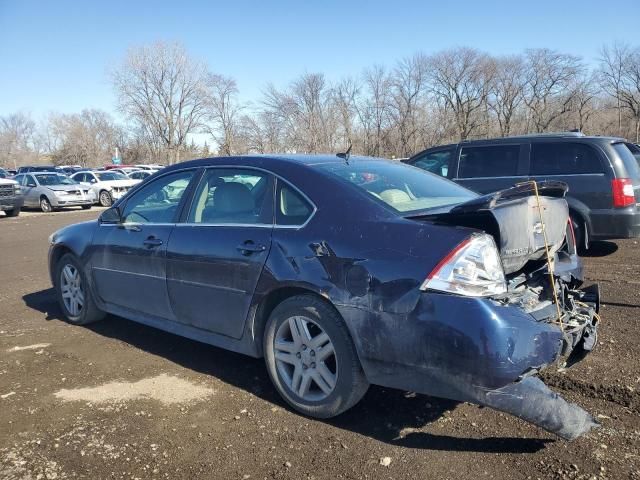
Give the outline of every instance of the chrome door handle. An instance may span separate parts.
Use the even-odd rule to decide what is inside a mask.
[[[250,255],[254,253],[262,252],[266,250],[266,246],[258,244],[254,244],[251,240],[237,246],[237,250],[241,252],[244,255]]]
[[[163,240],[153,237],[148,237],[143,243],[146,247],[152,248],[157,247],[163,244]]]

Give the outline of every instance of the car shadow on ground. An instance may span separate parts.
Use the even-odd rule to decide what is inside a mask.
[[[602,257],[610,255],[616,252],[619,248],[617,244],[613,242],[607,241],[593,241],[589,243],[589,249],[581,253],[580,256],[594,258],[598,257]]]
[[[358,405],[341,415],[325,422],[338,428],[356,432],[392,445],[429,450],[456,451],[491,453],[534,453],[544,448],[549,439],[505,437],[463,438],[418,431],[427,425],[435,422],[456,408],[458,402],[374,386],[372,386]],[[105,320],[84,327],[100,335],[122,341],[136,348],[167,359],[188,369],[216,377],[226,383],[250,392],[266,401],[288,408],[270,382],[263,361],[197,342],[115,316],[110,315]],[[62,314],[52,288],[24,295],[23,300],[28,307],[44,313],[46,320],[63,320]]]

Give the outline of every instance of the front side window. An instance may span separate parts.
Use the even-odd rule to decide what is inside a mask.
[[[276,224],[288,226],[301,226],[307,221],[313,212],[313,206],[298,192],[293,188],[284,182],[279,180],[278,183],[277,200],[276,215]]]
[[[36,187],[37,185],[34,179],[31,175],[25,175],[25,185],[31,187]]]
[[[405,214],[415,214],[427,210],[457,204],[468,200],[477,196],[473,192],[452,182],[418,168],[397,162],[366,160],[360,160],[347,163],[334,163],[318,164],[318,168],[328,171],[351,184],[361,189],[374,199],[381,201],[398,213]]]
[[[454,149],[447,149],[434,152],[426,153],[413,162],[413,165],[424,170],[434,173],[443,177],[447,177],[453,155]]]
[[[517,176],[517,171],[520,145],[500,145],[498,146],[468,146],[461,149],[458,173],[458,178],[502,177]]]
[[[189,223],[218,224],[239,224],[248,225],[273,223],[272,202],[273,197],[272,182],[270,175],[266,173],[247,169],[225,168],[208,169],[196,190],[187,221]]]
[[[173,223],[181,200],[193,175],[193,171],[189,170],[166,175],[147,185],[136,193],[127,201],[122,214],[125,223]]]
[[[579,174],[602,173],[603,170],[596,150],[587,144],[575,143],[533,143],[531,153],[530,175],[564,175]]]

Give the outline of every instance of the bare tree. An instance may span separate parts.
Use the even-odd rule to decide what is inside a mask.
[[[526,85],[524,101],[528,108],[535,132],[545,132],[555,120],[570,111],[570,106],[576,93],[572,87],[577,84],[576,79],[582,72],[584,68],[579,58],[572,55],[560,53],[547,49],[530,49],[525,52],[526,64]]]
[[[0,118],[0,165],[13,168],[27,161],[35,159],[38,155],[36,141],[36,125],[31,116],[23,112],[18,112]]]
[[[602,47],[600,55],[600,66],[598,72],[598,76],[600,85],[603,89],[616,100],[616,108],[618,120],[618,135],[622,135],[622,113],[621,100],[620,96],[623,80],[625,65],[630,52],[630,47],[623,43],[616,42],[610,47],[606,45]]]
[[[236,141],[239,134],[241,115],[243,107],[238,100],[238,90],[236,82],[233,78],[221,75],[209,74],[208,90],[208,94],[206,98],[206,121],[203,127],[204,131],[212,136],[218,145],[218,150],[221,155],[231,155],[236,152]]]
[[[398,138],[395,150],[395,154],[402,156],[407,156],[415,152],[420,128],[419,113],[423,107],[425,100],[427,88],[427,74],[428,64],[427,57],[420,53],[412,57],[401,60],[397,65],[392,74],[390,99],[391,105],[389,110],[394,122],[395,130]]]
[[[375,66],[364,71],[363,76],[363,93],[360,100],[356,100],[356,110],[363,132],[363,153],[378,156],[382,154],[385,137],[389,127],[391,99],[391,79],[385,68],[381,66]]]
[[[621,104],[629,113],[635,124],[635,141],[640,143],[640,47],[635,47],[625,58],[621,86],[619,93]]]
[[[109,162],[116,146],[119,146],[120,132],[110,115],[100,110],[84,110],[78,114],[52,114],[49,118],[48,145],[50,154],[56,164],[76,164],[84,166],[93,166]]]
[[[429,71],[430,87],[433,94],[450,109],[454,117],[460,139],[464,140],[474,133],[482,123],[482,110],[486,105],[490,83],[494,75],[494,65],[489,56],[474,49],[468,48],[458,48],[438,53],[431,57],[429,63]]]
[[[188,135],[198,129],[206,112],[206,105],[208,73],[204,64],[191,58],[182,45],[158,42],[154,44],[131,49],[121,65],[112,74],[112,82],[117,95],[119,108],[129,119],[143,128],[146,133],[162,144],[167,151],[169,164],[179,159],[179,149],[184,146]]]
[[[514,118],[523,101],[525,82],[525,67],[523,58],[520,56],[509,56],[496,59],[495,64],[495,74],[490,85],[490,93],[488,103],[490,109],[494,112],[499,128],[500,136],[505,137],[511,134]]]

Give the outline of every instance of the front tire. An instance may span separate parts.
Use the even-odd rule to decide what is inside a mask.
[[[41,211],[45,213],[49,213],[53,211],[52,205],[46,196],[42,196],[40,200],[40,207]]]
[[[75,325],[84,325],[98,321],[104,318],[106,314],[98,309],[94,302],[82,267],[74,255],[67,253],[61,257],[56,266],[55,277],[55,288],[58,301],[65,317],[68,322]]]
[[[16,207],[17,208],[15,208],[11,210],[7,210],[5,211],[5,215],[8,217],[15,217],[19,216],[21,209]]]
[[[369,385],[364,375],[354,346],[344,321],[332,307],[313,295],[300,295],[285,300],[272,311],[266,326],[263,342],[267,370],[274,385],[286,402],[302,414],[317,418],[331,418],[344,412],[356,404],[366,392]]]
[[[82,210],[88,210],[92,208],[92,206],[90,205],[81,205]]]

